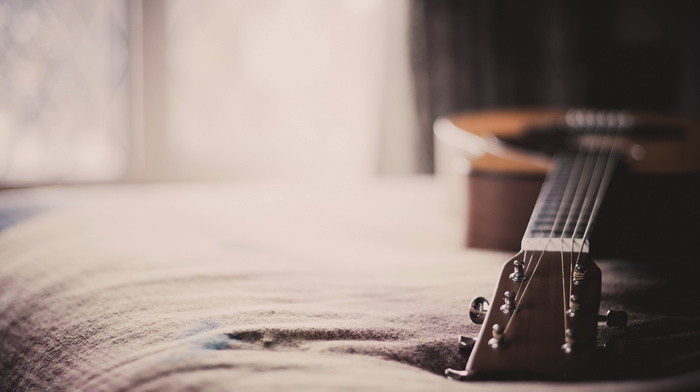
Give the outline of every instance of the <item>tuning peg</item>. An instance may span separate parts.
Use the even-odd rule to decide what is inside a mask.
[[[576,336],[572,329],[566,329],[565,334],[565,343],[561,346],[562,350],[568,354],[572,353],[574,349],[574,347],[576,343]]]
[[[505,314],[512,314],[516,307],[515,300],[516,293],[512,291],[505,291],[504,296],[504,303],[501,307],[500,310]]]
[[[465,336],[460,336],[459,341],[459,346],[458,350],[461,356],[467,361],[475,345],[476,340]]]
[[[492,330],[492,338],[488,342],[489,346],[490,346],[494,349],[501,349],[507,346],[507,343],[504,338],[505,327],[499,324],[494,324]]]
[[[624,328],[627,326],[628,318],[628,314],[624,311],[620,311],[610,310],[604,315],[598,315],[598,322],[606,322],[606,325],[610,327],[615,327]]]
[[[521,282],[527,279],[527,276],[524,271],[524,264],[523,262],[519,260],[515,260],[513,263],[514,267],[514,271],[513,273],[509,275],[510,279],[516,282]]]
[[[576,295],[571,295],[569,299],[569,308],[566,313],[571,317],[575,317],[578,312],[579,312],[581,307],[579,297]]]
[[[459,353],[467,362],[475,345],[476,341],[475,339],[464,336],[460,336],[459,341]],[[445,370],[445,376],[449,379],[460,381],[464,381],[469,380],[470,376],[466,370],[457,370],[449,368]]]
[[[457,370],[449,368],[445,370],[445,376],[449,379],[459,381],[466,381],[470,379],[470,375],[467,370]]]
[[[469,316],[472,322],[479,325],[483,324],[485,318],[490,306],[489,302],[486,298],[482,297],[476,297],[471,301],[469,312]]]

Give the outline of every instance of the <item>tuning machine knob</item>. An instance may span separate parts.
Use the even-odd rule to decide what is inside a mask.
[[[524,268],[524,264],[523,262],[519,260],[515,260],[513,263],[514,268],[514,272],[508,276],[510,279],[516,282],[522,282],[527,279],[527,275],[525,273]]]
[[[507,343],[504,338],[505,327],[499,324],[494,324],[492,330],[492,338],[488,342],[489,346],[490,346],[494,349],[501,349],[506,347]]]
[[[626,328],[628,321],[628,315],[626,311],[609,310],[605,315],[598,315],[598,322],[606,322],[606,326],[613,327]]]
[[[568,354],[571,354],[574,350],[576,343],[576,336],[572,329],[567,329],[565,332],[565,342],[561,347],[564,352]]]
[[[458,350],[460,355],[467,361],[475,345],[476,341],[475,339],[464,336],[459,336],[459,343]]]
[[[470,304],[469,313],[470,320],[474,323],[479,325],[483,324],[487,314],[490,307],[489,301],[482,297],[475,297]]]
[[[475,339],[464,336],[460,336],[459,341],[459,353],[467,362],[475,345],[476,341]],[[465,370],[457,370],[449,368],[445,370],[445,376],[449,379],[461,381],[465,381],[469,379],[469,373]]]
[[[449,368],[445,370],[445,376],[449,379],[459,381],[466,381],[470,379],[470,375],[467,370],[457,370]]]
[[[512,291],[505,291],[504,296],[504,303],[500,308],[501,311],[505,314],[512,314],[516,308],[515,301],[515,299],[516,293]]]

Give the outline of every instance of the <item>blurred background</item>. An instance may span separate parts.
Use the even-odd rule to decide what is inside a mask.
[[[0,0],[0,182],[4,187],[32,184],[120,181],[219,180],[250,178],[357,178],[436,171],[432,124],[437,117],[460,110],[505,107],[595,107],[697,113],[700,108],[700,17],[693,1],[668,2],[629,0],[599,2],[410,0],[101,0]]]
[[[380,0],[235,0],[181,1],[3,0],[0,4],[0,150],[0,178],[5,183],[83,182],[119,180],[182,180],[312,176],[361,177],[382,173],[415,172],[415,119],[408,60],[408,2]]]

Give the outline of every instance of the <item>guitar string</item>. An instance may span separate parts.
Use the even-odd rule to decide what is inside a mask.
[[[516,307],[511,316],[506,323],[503,334],[507,333],[509,326],[518,313],[520,306],[528,291],[530,284],[535,278],[536,274],[544,255],[553,237],[554,230],[550,230],[549,235],[542,250],[539,255],[535,264],[533,270],[529,276],[521,295],[518,297],[516,292]],[[564,194],[559,202],[559,206],[553,225],[555,228],[561,217],[564,204],[563,205],[563,200],[570,191],[572,175],[567,182]],[[556,169],[551,171],[552,175],[552,180],[548,184],[547,192],[542,192],[545,197],[545,203],[543,203],[543,207],[549,199],[550,192],[556,181],[558,176],[562,174],[561,167],[557,167]],[[564,158],[560,159],[553,159],[553,161],[558,162],[560,166],[563,166]],[[533,215],[534,219],[530,221],[536,221],[536,215]],[[564,155],[560,153],[556,155]],[[520,291],[521,284],[518,291]]]
[[[539,216],[542,209],[546,203],[544,198],[538,197],[531,216],[532,216],[525,231],[525,237],[533,230],[536,223],[535,217]],[[556,175],[555,170],[548,170],[543,185],[543,187],[540,193],[544,195],[549,194],[554,183]],[[535,256],[533,251],[528,261],[528,250],[524,250],[523,261],[525,263],[524,272],[527,276],[532,276],[537,265],[533,265],[532,260]],[[520,293],[524,286],[521,284],[516,292],[516,301],[519,301],[520,297]],[[516,309],[517,311],[517,304]]]
[[[536,223],[536,219],[532,219],[538,216],[546,203],[546,198],[538,197],[535,206],[534,206],[532,215],[525,232],[526,235],[533,230]],[[542,188],[540,192],[541,195],[546,195],[550,192],[555,180],[557,173],[549,168],[544,180]]]
[[[590,158],[597,154],[593,170],[585,181],[587,185],[577,196],[580,198],[585,195],[584,200],[579,200],[574,204],[578,210],[574,213],[576,220],[573,230],[571,232],[571,244],[569,274],[568,278],[569,282],[569,296],[571,296],[572,282],[574,267],[574,258],[576,243],[576,235],[582,222],[591,217],[586,218],[590,204],[590,198],[593,193],[599,190],[602,176],[597,175],[601,164],[602,155],[601,151],[609,137],[611,126],[601,119],[602,114],[599,112],[593,122],[594,132],[597,132],[600,128],[604,128],[604,134],[602,138],[599,138],[599,145],[595,147],[594,143],[588,144],[588,154]],[[567,221],[567,224],[562,231],[562,238],[563,240],[569,226]],[[579,251],[583,250],[586,241],[581,240],[580,244]],[[562,258],[564,257],[563,242],[562,240]],[[584,177],[581,177],[581,184],[583,183]],[[567,277],[563,275],[563,280]]]
[[[569,274],[569,296],[571,296],[571,292],[573,285],[573,274],[574,270],[573,255],[574,251],[576,234],[578,233],[581,222],[586,222],[586,230],[581,241],[576,258],[576,266],[580,261],[580,257],[583,252],[587,237],[602,200],[614,168],[616,160],[612,159],[614,154],[617,140],[620,130],[619,126],[613,127],[613,122],[608,118],[603,137],[599,138],[600,142],[600,146],[596,149],[597,156],[595,160],[594,172],[591,178],[587,188],[585,200],[578,213],[576,225],[571,233],[571,260]],[[564,335],[568,327],[568,317],[566,317],[566,303],[564,306]],[[564,254],[562,249],[562,273],[564,279]],[[595,201],[587,217],[586,214],[589,209],[592,197]],[[603,121],[596,119],[596,130]],[[606,157],[605,150],[605,145],[609,145],[609,152]],[[610,143],[611,137],[610,133],[613,128],[615,129],[612,136],[612,143]],[[591,142],[589,151],[593,151],[593,144]],[[602,173],[600,168],[602,162],[605,162],[603,166]],[[566,227],[562,232],[563,239],[566,231]],[[562,283],[566,285],[566,279]]]
[[[585,196],[591,189],[593,173],[591,172],[588,178],[581,176],[579,183],[579,188],[586,186],[579,192],[577,191],[576,199],[572,203],[572,211],[569,215],[562,231],[560,239],[564,239],[569,228],[573,224],[573,229],[571,232],[571,251],[573,255],[575,244],[575,235],[586,210],[585,203]],[[589,145],[586,153],[587,155],[587,160],[586,165],[589,166],[589,160],[594,152],[592,145]],[[598,164],[597,159],[592,170],[595,171],[595,168]],[[579,146],[579,151],[582,151],[583,147]],[[575,216],[575,222],[571,219]]]
[[[578,182],[576,188],[576,200],[573,204],[568,204],[569,195],[571,192],[571,179],[576,177],[572,174],[577,171],[577,170],[572,167],[571,174],[567,183],[565,194],[560,201],[560,204],[555,221],[550,231],[550,234],[541,254],[536,263],[529,280],[522,292],[522,296],[519,296],[521,284],[517,292],[516,296],[519,300],[513,315],[506,325],[506,329],[517,312],[519,306],[528,289],[530,283],[533,279],[545,252],[549,246],[549,245],[559,223],[564,209],[563,206],[569,205],[569,210],[567,216],[567,220],[562,230],[562,234],[560,240],[564,238],[572,212],[579,202],[581,193],[577,190],[584,184],[583,180]],[[564,266],[565,262],[563,256],[563,241],[561,241],[562,269],[562,284],[564,316],[564,322],[566,327],[566,275]],[[588,176],[589,180],[589,186],[583,190],[587,195],[591,193],[591,189],[594,189],[598,186],[590,186],[596,183],[600,186],[601,182],[597,181],[590,181],[594,178],[593,174],[598,173],[597,167],[599,166],[600,158],[600,154],[595,160],[594,171]],[[585,212],[586,208],[579,210],[576,227],[572,235],[572,252],[574,245],[574,237],[583,212]],[[591,144],[587,153],[584,168],[589,167],[591,153],[594,149]],[[600,112],[592,122],[597,125],[603,122],[599,120]],[[536,203],[538,204],[535,209],[537,215],[541,210],[544,204]],[[569,279],[571,279],[571,275],[573,272],[573,255],[572,258],[569,273]],[[579,163],[582,149],[578,148],[577,160]],[[601,139],[608,139],[609,127],[606,127],[606,135]],[[532,220],[527,230],[529,231],[534,227]],[[530,259],[530,261],[526,267],[527,271],[532,264]],[[524,254],[524,259],[527,260],[527,250]],[[604,144],[606,140],[601,140],[601,148]],[[601,203],[594,203],[598,206]],[[548,182],[548,184],[552,184],[554,182]],[[586,205],[591,204],[588,201]],[[587,196],[585,200],[589,199]],[[576,163],[574,166],[578,166]],[[580,251],[582,251],[582,246]]]
[[[566,289],[566,279],[564,254],[563,247],[564,249],[563,241],[561,241],[561,262],[562,278],[563,312],[563,321],[564,331],[566,331],[568,327],[567,312],[566,314],[567,309],[567,305],[566,298],[567,300]]]
[[[604,170],[601,178],[601,182],[599,190],[596,194],[596,196],[592,210],[583,235],[582,241],[585,243],[591,231],[595,218],[603,200],[603,196],[607,190],[610,180],[618,161],[618,152],[616,151],[620,133],[623,127],[628,124],[623,124],[622,114],[618,114],[616,121],[616,131],[613,136],[611,144],[609,148],[608,156]],[[578,265],[582,252],[582,247],[577,254],[576,263]]]
[[[600,140],[600,145],[598,148],[598,156],[596,160],[595,173],[595,181],[591,182],[590,187],[586,193],[586,199],[581,211],[581,216],[588,211],[588,216],[586,220],[579,218],[573,231],[571,236],[575,236],[578,232],[582,222],[589,228],[592,221],[593,221],[594,213],[591,203],[595,204],[602,200],[601,192],[603,184],[605,170],[610,166],[610,155],[606,157],[603,151],[606,143],[609,143],[611,138],[610,132],[614,127],[615,131],[612,137],[613,143],[620,129],[609,124],[605,127],[605,133]],[[583,246],[585,242],[585,238],[581,238],[581,246],[578,253],[579,257],[583,250]],[[601,161],[605,161],[604,165],[601,170]],[[574,248],[572,244],[571,250],[573,255]]]
[[[535,275],[537,270],[544,255],[544,250],[539,256],[532,272],[527,282],[520,298],[518,298],[516,293],[517,304],[515,304],[515,308],[510,318],[506,321],[506,325],[505,325],[503,334],[506,334],[510,325],[512,321],[519,312],[521,302],[526,293],[530,283]],[[546,243],[545,248],[548,247]],[[519,285],[522,286],[522,283]],[[534,251],[533,254],[534,257]]]
[[[601,158],[603,154],[598,154],[591,178],[592,180],[594,174],[598,174],[598,180],[589,183],[584,202],[590,206],[590,196],[593,193],[591,189],[598,189],[590,216],[590,218],[594,217],[600,207],[602,199],[602,194],[606,190],[616,162],[612,159],[615,149],[620,127],[616,127],[617,131],[614,135],[612,144],[602,173],[597,169]],[[519,307],[523,298],[527,292],[530,284],[534,277],[542,259],[550,243],[556,228],[559,223],[561,216],[562,208],[567,197],[562,197],[555,221],[546,242],[527,283],[522,292],[522,296],[515,295],[519,299],[514,312],[510,319],[508,320],[504,329],[505,334]],[[592,226],[593,219],[588,219],[588,221],[577,257],[576,262],[578,264],[583,248],[585,242]],[[574,246],[574,238],[577,231],[580,220],[587,207],[580,209],[577,224],[572,234],[572,251]],[[609,139],[609,131],[611,127],[607,126],[605,135],[601,140],[601,148]],[[564,301],[564,323],[566,330],[566,298],[565,283],[563,283]],[[571,179],[575,176],[571,175],[568,182],[564,193],[570,193]],[[562,278],[565,279],[563,254],[562,248]],[[526,270],[532,265],[533,252],[527,265]],[[545,203],[535,208],[536,212],[539,213]],[[534,226],[532,221],[526,231],[530,231]],[[571,280],[573,272],[573,262],[569,274]],[[591,146],[585,160],[589,161]],[[562,240],[564,235],[567,223],[562,230]],[[524,261],[527,260],[527,251],[524,251]],[[569,218],[572,210],[570,205],[569,212]],[[521,284],[517,292],[519,293],[522,286]],[[596,182],[597,186],[591,186]]]
[[[565,263],[564,240],[565,234],[573,215],[581,202],[582,194],[586,191],[587,187],[586,183],[590,180],[590,161],[592,149],[585,150],[581,147],[577,148],[576,157],[584,162],[583,166],[578,175],[575,175],[576,171],[572,170],[569,178],[573,179],[578,176],[573,200],[568,205],[568,209],[567,218],[561,230],[560,241],[560,249],[562,289],[562,310],[564,330],[565,332],[568,326],[567,313],[567,299]],[[557,227],[552,227],[552,232],[557,232]],[[585,180],[588,176],[589,180]]]
[[[567,314],[568,305],[567,300],[571,296],[573,265],[575,242],[575,236],[579,222],[584,215],[587,208],[585,202],[587,194],[595,187],[595,180],[594,175],[599,164],[599,156],[596,156],[597,148],[596,148],[593,143],[582,146],[580,144],[577,148],[577,155],[585,155],[585,163],[576,188],[576,195],[570,206],[567,220],[561,230],[560,241],[560,255],[562,275],[562,303],[563,301],[562,313],[564,320],[564,335],[569,325]],[[566,273],[565,240],[567,234],[567,230],[574,219],[576,222],[570,236],[571,248],[569,268],[569,274]],[[600,122],[597,114],[589,123],[583,126],[592,127],[594,132],[598,130]],[[567,297],[567,281],[569,282],[568,286],[569,290]]]
[[[529,269],[532,264],[532,261],[534,257],[534,252],[530,254],[530,258],[531,259],[527,260],[527,251],[524,251],[523,257],[523,261],[527,263],[525,267],[524,274],[525,272],[526,276],[532,276],[528,274]],[[524,285],[520,284],[516,292],[515,297],[515,302],[519,302],[521,290],[522,290],[523,286]],[[517,309],[517,303],[516,305],[516,311]]]
[[[561,218],[565,205],[563,202],[572,191],[572,185],[574,176],[570,176],[567,182],[564,194],[559,202],[559,207],[551,230],[543,248],[539,256],[531,274],[519,298],[516,292],[517,301],[515,310],[510,318],[506,323],[504,330],[504,334],[506,333],[511,322],[515,317],[518,312],[519,307],[528,290],[530,283],[533,281],[541,261],[553,237],[554,232],[553,228],[557,226]],[[550,172],[547,177],[552,177],[552,181],[544,181],[547,185],[547,190],[541,194],[548,196],[535,213],[533,213],[533,217],[536,217],[549,199],[550,191],[556,181],[557,176],[561,175],[561,168],[558,167]],[[534,224],[537,218],[531,220],[528,230],[529,232],[534,225]],[[564,157],[560,159],[552,159],[556,162],[565,162],[565,154]],[[577,167],[576,162],[578,159],[578,154],[574,164]],[[557,156],[562,156],[562,153],[558,153]]]
[[[593,127],[594,135],[598,132],[601,127],[605,129],[603,137],[592,140],[600,140],[597,147],[594,142],[590,143],[585,146],[579,146],[579,152],[587,148],[586,176],[581,176],[577,189],[576,199],[571,205],[569,216],[566,223],[562,229],[560,238],[561,250],[562,283],[563,299],[564,335],[568,329],[569,319],[567,316],[567,298],[571,298],[573,283],[574,261],[574,256],[576,244],[576,235],[582,222],[587,219],[586,215],[590,206],[590,200],[592,195],[599,191],[602,179],[599,168],[601,167],[604,155],[601,151],[609,139],[611,126],[599,117],[603,114],[599,112],[593,120]],[[571,249],[569,253],[570,259],[568,277],[565,268],[564,238],[566,237],[571,219],[574,215],[576,222],[573,229],[570,234]],[[583,250],[585,241],[581,241],[579,248],[579,256]],[[594,163],[591,171],[589,163],[594,161]],[[568,297],[566,291],[567,281],[569,290]],[[580,198],[585,194],[583,202]]]
[[[584,167],[577,183],[574,200],[570,203],[568,215],[561,232],[560,239],[560,252],[562,275],[562,286],[564,325],[566,330],[567,324],[567,318],[566,316],[567,304],[566,279],[567,275],[565,271],[565,262],[564,241],[567,230],[571,223],[574,215],[579,214],[575,219],[580,219],[584,196],[590,184],[592,173],[590,168],[593,149],[592,147],[586,148],[578,145],[577,152],[577,156],[585,155]],[[571,239],[572,253],[574,245],[573,235]],[[570,177],[574,177],[573,171]]]

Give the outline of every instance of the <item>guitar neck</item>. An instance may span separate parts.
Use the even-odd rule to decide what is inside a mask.
[[[553,158],[552,167],[544,183],[522,241],[522,250],[559,250],[564,249],[574,252],[588,252],[588,239],[592,230],[603,198],[620,155],[614,148],[599,149],[588,146],[575,151],[562,151]]]

